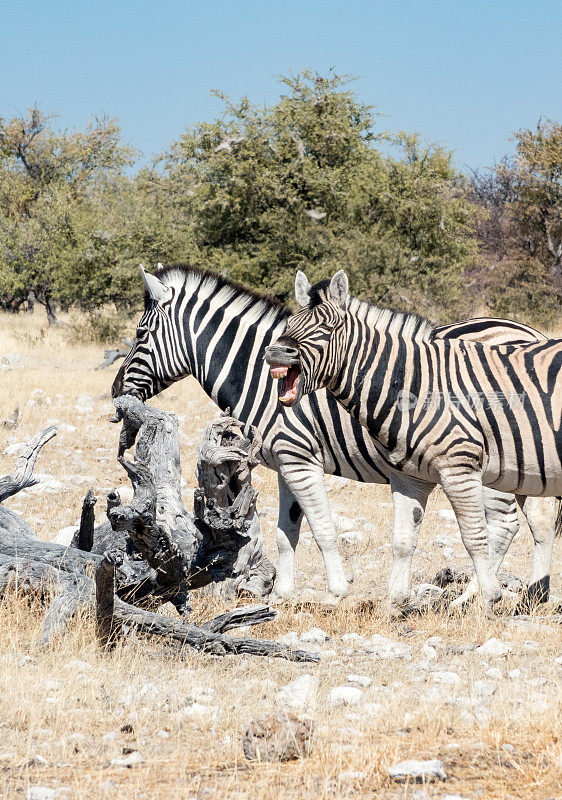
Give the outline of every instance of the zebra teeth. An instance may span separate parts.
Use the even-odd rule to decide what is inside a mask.
[[[275,380],[278,380],[282,378],[286,377],[289,368],[284,366],[280,366],[276,367],[271,367],[270,370],[271,377]]]

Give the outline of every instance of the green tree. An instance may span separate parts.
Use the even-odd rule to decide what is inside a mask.
[[[336,266],[345,266],[351,274],[353,289],[383,302],[430,313],[457,310],[463,305],[465,268],[475,260],[476,248],[473,226],[474,206],[468,201],[461,176],[455,171],[450,154],[441,148],[423,147],[417,137],[401,133],[393,135],[376,130],[377,115],[348,89],[349,79],[332,74],[325,78],[306,71],[296,77],[281,78],[284,91],[276,104],[258,108],[245,97],[236,105],[223,95],[224,113],[220,119],[189,128],[166,156],[164,174],[177,226],[183,229],[183,240],[189,244],[186,254],[194,263],[210,264],[240,280],[269,289],[283,297],[290,297],[296,268],[304,269],[312,279],[324,276]]]
[[[122,142],[118,123],[105,118],[94,119],[84,132],[56,133],[51,126],[51,119],[36,108],[31,108],[26,117],[0,122],[0,305],[13,310],[19,308],[26,300],[31,303],[36,300],[45,306],[50,321],[55,320],[54,307],[58,303],[64,307],[78,303],[87,309],[108,301],[129,302],[135,287],[130,270],[125,268],[122,257],[124,232],[120,221],[131,201],[130,179],[125,176],[124,168],[133,163],[135,153]]]
[[[562,124],[547,120],[540,120],[535,130],[521,129],[514,136],[517,146],[513,175],[513,196],[510,203],[514,222],[531,255],[550,269],[558,285],[562,287]]]

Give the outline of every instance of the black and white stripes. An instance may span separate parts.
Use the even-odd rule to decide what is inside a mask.
[[[562,492],[562,341],[543,340],[530,344],[488,346],[464,339],[438,338],[430,325],[417,316],[382,310],[347,295],[347,278],[341,270],[330,282],[323,282],[305,291],[304,276],[297,281],[297,297],[308,294],[308,306],[290,318],[283,336],[268,350],[267,361],[277,376],[290,366],[294,376],[290,391],[279,394],[282,404],[296,405],[302,396],[327,386],[344,408],[367,429],[384,461],[394,470],[426,484],[441,483],[457,515],[462,535],[489,605],[500,596],[499,585],[488,563],[488,546],[481,485],[523,496],[559,496]]]
[[[346,594],[348,586],[337,550],[336,537],[323,480],[324,472],[367,482],[388,483],[393,474],[364,428],[342,409],[331,394],[324,391],[312,393],[295,409],[280,408],[277,397],[277,387],[264,364],[265,347],[279,337],[285,328],[288,312],[275,300],[262,297],[219,276],[180,265],[160,270],[154,275],[145,274],[146,291],[144,312],[140,320],[134,344],[114,382],[113,395],[129,392],[147,399],[186,375],[193,375],[212,399],[223,409],[228,407],[242,423],[255,425],[263,435],[262,462],[279,473],[280,509],[277,537],[280,555],[276,592],[283,596],[291,595],[294,585],[294,552],[304,511],[324,557],[330,590],[336,594]],[[414,542],[424,511],[413,516],[409,509],[413,503],[418,505],[414,489],[393,493],[395,502],[402,505],[400,537]],[[502,557],[515,531],[513,520],[517,517],[512,502],[497,527],[497,549]],[[488,327],[503,337],[502,327],[494,320]],[[540,334],[522,331],[520,335],[536,341]],[[449,326],[445,335],[452,336],[454,331]]]

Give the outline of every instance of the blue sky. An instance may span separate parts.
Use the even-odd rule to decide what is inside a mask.
[[[102,113],[121,119],[124,136],[147,157],[164,150],[190,124],[217,116],[222,106],[209,90],[221,89],[235,99],[245,94],[256,102],[273,102],[280,91],[277,76],[307,68],[325,73],[333,66],[337,72],[361,76],[354,87],[358,97],[385,114],[380,127],[420,132],[427,140],[441,143],[453,151],[460,168],[486,166],[514,147],[507,139],[516,128],[534,126],[541,115],[562,120],[562,49],[560,45],[562,3],[544,0],[370,0],[299,0],[167,0],[59,1],[0,0],[0,117],[16,116],[36,101],[44,111],[58,111],[60,127],[83,127],[91,115]]]

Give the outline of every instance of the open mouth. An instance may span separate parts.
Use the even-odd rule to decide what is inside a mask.
[[[270,365],[270,373],[273,379],[279,381],[279,400],[283,405],[290,406],[296,403],[298,399],[301,370],[297,363],[290,366],[280,366]]]

